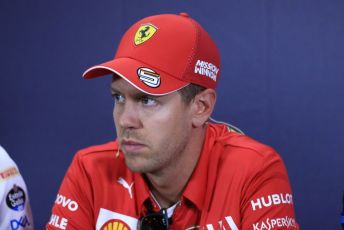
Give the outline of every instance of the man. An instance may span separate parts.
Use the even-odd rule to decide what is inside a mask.
[[[123,36],[114,59],[86,70],[83,77],[87,79],[112,74],[113,78],[111,88],[115,104],[114,109],[114,117],[118,140],[106,144],[90,147],[77,153],[63,181],[52,211],[52,215],[47,225],[47,229],[192,229],[264,229],[299,228],[294,218],[293,200],[286,170],[281,159],[272,148],[257,142],[244,135],[231,131],[227,126],[208,122],[216,101],[216,93],[215,89],[219,76],[220,57],[217,47],[205,30],[185,13],[178,15],[158,15],[145,18],[134,24]]]
[[[19,171],[17,166],[4,149],[0,145],[0,229],[20,230],[23,229],[33,229],[33,220],[29,200],[27,189],[26,185]]]

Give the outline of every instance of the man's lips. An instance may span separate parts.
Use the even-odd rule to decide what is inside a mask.
[[[121,149],[125,151],[124,152],[128,153],[132,152],[136,152],[144,147],[145,147],[145,145],[139,142],[132,140],[122,140],[121,143]]]

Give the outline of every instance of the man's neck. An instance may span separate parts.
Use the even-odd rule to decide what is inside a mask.
[[[146,173],[145,175],[148,180],[149,185],[152,193],[159,204],[162,208],[167,208],[171,206],[180,200],[182,194],[196,166],[202,150],[204,139],[205,141],[205,127],[194,134],[191,142],[186,147],[184,151],[179,156],[174,163],[156,173]]]

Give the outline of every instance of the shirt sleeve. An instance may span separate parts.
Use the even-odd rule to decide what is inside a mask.
[[[252,167],[255,172],[252,175],[251,179],[247,181],[245,195],[242,204],[242,230],[255,229],[300,229],[295,219],[293,195],[291,189],[286,169],[282,160],[277,153],[272,150],[256,161],[256,164]]]
[[[68,169],[61,185],[55,201],[50,219],[46,226],[46,229],[90,229],[94,229],[94,223],[92,195],[92,191],[89,179],[82,160],[81,151],[75,155],[75,156],[71,164]]]
[[[0,229],[34,229],[33,223],[33,219],[29,200],[29,196],[25,182],[22,176],[19,171],[17,166],[14,161],[10,158],[3,148],[0,145]]]

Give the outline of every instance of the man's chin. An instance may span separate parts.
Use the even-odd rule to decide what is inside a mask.
[[[149,172],[149,168],[145,165],[141,163],[143,162],[132,161],[131,159],[126,159],[126,164],[129,169],[133,172],[140,173],[144,173]]]

